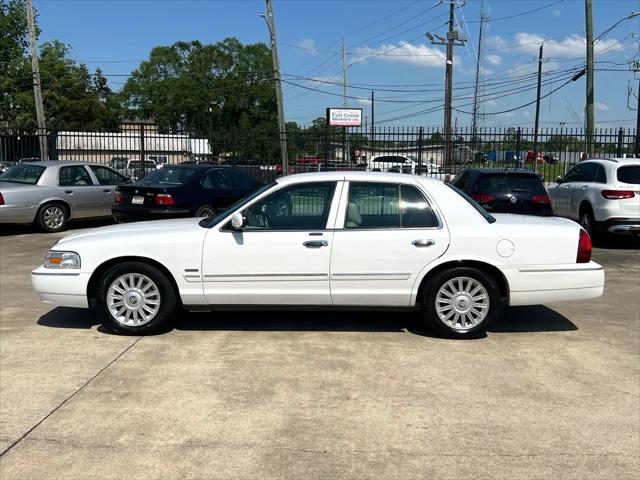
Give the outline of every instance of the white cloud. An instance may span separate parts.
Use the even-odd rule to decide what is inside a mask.
[[[499,56],[494,54],[489,54],[485,57],[487,62],[491,65],[496,66],[501,64],[503,59]]]
[[[312,38],[301,38],[296,45],[304,54],[313,55],[317,55],[318,51],[316,47],[315,42]]]
[[[504,112],[499,114],[498,115],[498,116],[506,118],[515,117],[516,113],[512,112]]]
[[[371,104],[371,99],[365,98],[358,98],[354,101],[359,104],[365,106],[370,106]]]
[[[560,9],[555,9],[552,13],[553,16],[557,18],[561,17],[562,15],[562,13]]]
[[[528,54],[537,55],[540,44],[544,43],[544,56],[555,58],[581,58],[585,56],[586,46],[586,41],[585,37],[575,34],[568,35],[561,39],[555,39],[535,33],[520,32],[515,35],[513,39],[509,40],[499,36],[493,36],[488,38],[488,44],[497,49],[508,49],[517,52]],[[595,45],[594,52],[596,54],[605,51],[609,53],[621,50],[624,47],[617,39],[602,39]]]
[[[483,102],[485,106],[497,106],[497,102],[494,100],[487,100]]]
[[[424,44],[412,44],[408,42],[401,42],[397,45],[391,44],[387,44],[376,47],[365,47],[356,49],[349,58],[352,63],[365,63],[371,60],[382,60],[403,63],[423,67],[438,67],[445,66],[446,55],[442,50],[428,46]],[[458,65],[459,61],[454,56],[454,63]]]
[[[530,112],[529,112],[525,110],[525,111],[522,112],[522,114],[523,116],[528,118],[531,115]]]
[[[610,107],[604,103],[599,102],[595,102],[594,106],[596,110],[603,111],[611,110],[610,109]]]

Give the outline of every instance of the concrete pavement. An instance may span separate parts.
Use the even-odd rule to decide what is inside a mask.
[[[640,469],[640,250],[623,248],[596,249],[594,259],[605,265],[607,281],[604,298],[589,302],[508,309],[487,338],[471,341],[452,341],[431,337],[414,314],[333,312],[180,314],[172,332],[144,338],[113,335],[102,327],[90,312],[42,305],[30,288],[29,274],[57,236],[20,232],[0,238],[0,453],[0,479],[143,478],[576,478],[639,478]]]

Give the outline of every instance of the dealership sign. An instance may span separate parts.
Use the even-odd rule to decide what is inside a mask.
[[[327,124],[331,126],[353,126],[358,127],[362,125],[362,109],[356,108],[327,108]]]

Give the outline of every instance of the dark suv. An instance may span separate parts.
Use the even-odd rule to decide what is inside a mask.
[[[532,171],[524,169],[489,169],[474,168],[464,170],[452,180],[451,184],[471,196],[487,210],[494,213],[509,213],[546,216],[553,215],[549,197],[539,176]]]

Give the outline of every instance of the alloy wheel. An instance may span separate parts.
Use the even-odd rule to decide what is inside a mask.
[[[127,326],[141,326],[153,320],[159,311],[161,298],[159,290],[156,284],[147,276],[137,273],[127,273],[116,278],[111,284],[107,292],[107,307],[112,317],[121,324]]]
[[[45,224],[49,229],[54,230],[59,229],[64,223],[64,212],[61,207],[55,205],[46,208],[43,215],[43,220]]]
[[[489,311],[490,304],[488,292],[484,286],[478,281],[470,277],[457,277],[448,281],[441,286],[436,295],[435,304],[437,315],[443,323],[453,329],[459,331],[466,331],[480,324],[486,317]]]

